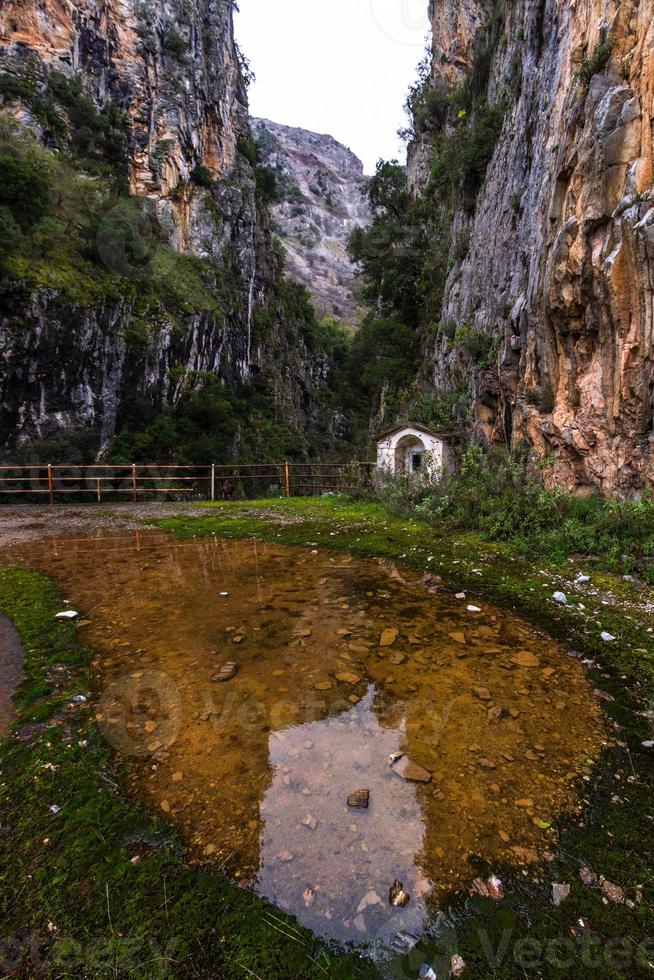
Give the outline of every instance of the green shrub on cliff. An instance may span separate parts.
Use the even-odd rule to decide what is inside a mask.
[[[595,46],[591,54],[584,58],[576,74],[577,80],[586,87],[588,87],[593,77],[601,72],[609,63],[615,49],[615,43],[612,38],[605,35],[600,38]]]

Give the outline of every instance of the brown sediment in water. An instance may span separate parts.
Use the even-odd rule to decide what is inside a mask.
[[[23,649],[18,635],[10,621],[0,614],[0,737],[7,734],[10,728],[15,712],[12,696],[20,683],[23,659]]]
[[[133,793],[180,828],[193,861],[214,864],[260,891],[322,935],[353,941],[389,940],[400,928],[419,933],[445,893],[469,886],[476,873],[470,858],[513,864],[534,862],[552,843],[551,821],[577,803],[575,783],[608,740],[604,717],[580,666],[560,646],[514,616],[481,603],[477,614],[444,592],[428,590],[420,575],[377,561],[301,548],[208,539],[181,543],[156,533],[61,540],[15,550],[14,557],[53,576],[83,617],[79,628],[95,655],[99,694],[97,716],[104,735],[119,753],[133,760]],[[434,774],[430,783],[405,782],[388,764],[388,755],[401,751]],[[412,896],[405,909],[390,908],[388,891],[397,878]],[[347,796],[364,787],[371,793],[367,811],[347,807]],[[228,661],[239,665],[235,677],[225,682],[213,679]]]

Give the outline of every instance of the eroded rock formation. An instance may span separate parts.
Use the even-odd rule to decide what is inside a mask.
[[[371,220],[362,163],[351,151],[331,137],[255,118],[252,123],[265,163],[276,172],[279,199],[273,207],[273,218],[287,255],[289,274],[308,288],[314,298],[318,315],[328,314],[342,320],[354,320],[361,311],[357,296],[356,274],[347,254],[347,242],[355,226],[365,227]]]
[[[431,0],[435,84],[453,86],[469,73],[488,34],[489,16],[501,19],[484,98],[504,109],[502,129],[472,216],[457,207],[452,223],[452,267],[446,286],[441,322],[472,328],[491,339],[491,366],[478,367],[452,340],[452,330],[442,330],[427,352],[431,380],[441,391],[469,381],[473,389],[476,434],[488,441],[529,441],[543,458],[551,458],[550,478],[571,489],[631,492],[654,480],[654,362],[653,339],[654,240],[653,137],[654,103],[654,3],[650,0],[531,0],[491,4],[478,0]],[[428,172],[429,136],[419,133],[409,158],[413,188],[421,188]]]

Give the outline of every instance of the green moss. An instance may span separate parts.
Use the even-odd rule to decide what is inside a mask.
[[[0,609],[14,621],[27,652],[26,677],[18,696],[22,720],[51,721],[25,738],[0,741],[0,766],[2,774],[0,872],[0,965],[21,964],[22,975],[151,978],[231,977],[256,976],[264,978],[350,978],[376,975],[371,965],[329,950],[285,916],[218,875],[185,866],[180,842],[167,826],[146,816],[127,800],[88,708],[71,708],[70,696],[89,689],[88,652],[78,643],[73,625],[53,622],[61,606],[55,588],[37,573],[0,567]],[[54,693],[42,679],[51,669],[65,680]]]

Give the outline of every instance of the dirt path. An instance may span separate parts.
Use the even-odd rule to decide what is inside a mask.
[[[76,533],[91,533],[98,530],[118,530],[143,528],[143,522],[152,519],[181,516],[206,516],[206,509],[197,504],[153,503],[149,504],[118,504],[103,506],[0,506],[0,562],[2,558],[2,549],[18,544],[37,541],[46,537]]]

